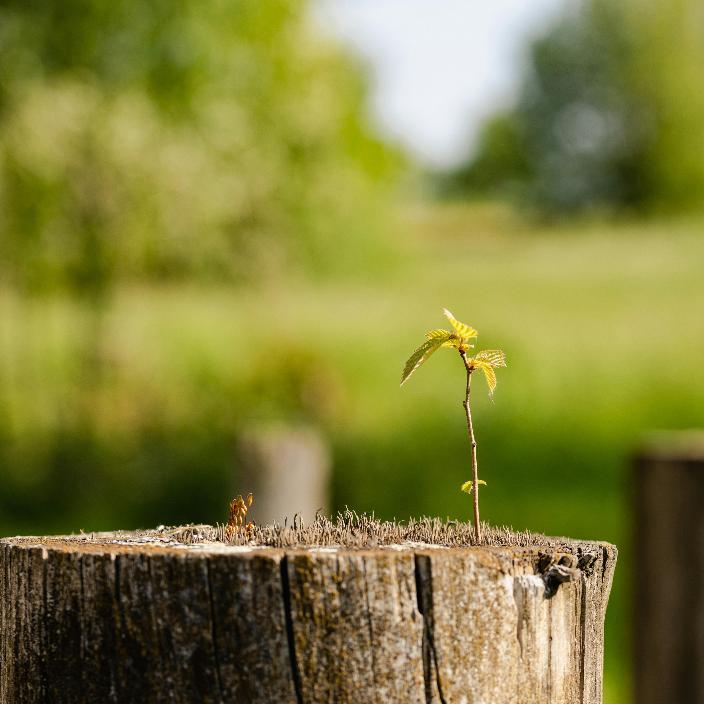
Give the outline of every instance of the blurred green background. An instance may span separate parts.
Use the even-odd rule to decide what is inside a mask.
[[[608,618],[606,701],[629,702],[630,452],[645,430],[704,426],[704,391],[700,368],[704,335],[703,220],[704,170],[704,29],[696,0],[572,3],[529,45],[515,102],[486,119],[474,148],[453,169],[430,169],[378,134],[367,109],[370,78],[363,65],[312,21],[310,5],[298,0],[112,3],[95,0],[1,1],[0,17],[0,534],[35,534],[224,520],[233,487],[235,438],[250,423],[273,420],[317,425],[330,442],[333,459],[332,509],[348,506],[389,518],[423,514],[469,518],[469,503],[458,487],[469,475],[463,411],[463,370],[455,356],[440,354],[401,391],[397,386],[401,366],[427,329],[441,325],[443,305],[480,330],[482,347],[502,347],[509,357],[493,403],[480,391],[474,400],[485,520],[543,532],[614,541],[622,551]]]

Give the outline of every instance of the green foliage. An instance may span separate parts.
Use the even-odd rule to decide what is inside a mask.
[[[478,353],[468,360],[469,367],[472,369],[480,369],[484,373],[489,389],[490,395],[493,395],[497,383],[495,369],[497,367],[506,367],[505,355],[502,350],[486,350]]]
[[[461,491],[466,493],[471,494],[473,490],[473,484],[472,480],[468,480],[461,485]],[[483,480],[477,480],[477,484],[486,486],[486,482]]]
[[[405,364],[401,376],[401,386],[405,383],[410,377],[438,348],[450,348],[455,349],[464,354],[475,345],[470,341],[476,338],[478,334],[475,329],[456,319],[449,310],[443,308],[443,313],[453,327],[452,331],[441,329],[433,329],[426,333],[426,341],[414,351]],[[468,372],[479,368],[484,372],[491,395],[496,386],[495,367],[506,367],[505,356],[502,350],[486,350],[478,353],[466,361]]]
[[[439,177],[441,188],[449,194],[455,196],[478,194],[512,199],[518,201],[526,197],[527,184],[534,178],[534,171],[523,133],[523,125],[512,111],[491,116],[481,127],[477,139],[478,149],[469,161],[450,173]]]
[[[571,5],[545,35],[530,45],[528,65],[515,106],[490,118],[479,135],[478,150],[471,160],[445,181],[451,192],[509,196],[548,212],[569,212],[591,208],[625,208],[643,211],[656,209],[701,209],[704,198],[704,64],[704,29],[696,17],[700,9],[698,0],[659,3],[655,0],[583,0],[577,7]]]
[[[41,3],[7,0],[0,7],[0,273],[28,291],[64,287],[99,296],[117,279],[194,276],[257,282],[295,267],[317,274],[351,268],[372,255],[383,216],[385,194],[397,158],[370,134],[363,117],[364,86],[357,68],[313,32],[304,0],[233,1],[187,0],[128,3],[97,0],[47,0]]]
[[[427,340],[415,350],[406,362],[403,369],[401,379],[401,385],[403,385],[418,367],[419,368],[436,350],[441,348],[450,335],[447,331],[441,331],[447,333],[447,337],[433,337]]]

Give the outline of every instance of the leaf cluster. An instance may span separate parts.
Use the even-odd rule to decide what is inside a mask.
[[[505,355],[502,350],[486,350],[478,352],[471,357],[467,357],[467,352],[475,347],[473,342],[478,336],[476,329],[456,319],[449,310],[444,309],[443,313],[450,323],[452,330],[434,329],[426,333],[425,342],[416,349],[408,359],[404,367],[401,378],[401,386],[405,383],[416,370],[437,350],[441,348],[457,349],[462,356],[469,373],[477,369],[481,369],[486,379],[491,396],[497,384],[495,367],[506,367]]]

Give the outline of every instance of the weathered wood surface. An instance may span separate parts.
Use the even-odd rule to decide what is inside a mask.
[[[636,692],[638,704],[704,704],[704,431],[657,434],[645,444],[636,455],[634,465],[635,512],[636,516],[635,553],[638,557],[635,566],[635,636]]]
[[[13,538],[0,540],[0,702],[113,702],[366,703],[407,702],[449,704],[597,704],[601,701],[604,616],[617,555],[613,545],[562,541],[559,548],[491,547],[441,548],[418,544],[355,550],[330,548],[306,549],[250,548],[218,544],[176,545],[121,535],[114,541],[108,534],[65,538]]]

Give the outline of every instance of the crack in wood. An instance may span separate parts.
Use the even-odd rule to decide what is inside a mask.
[[[549,629],[548,640],[547,676],[546,685],[546,692],[549,702],[552,698],[553,668],[553,602],[549,600],[547,604]],[[550,598],[546,593],[546,598]]]
[[[125,628],[125,615],[124,608],[121,597],[121,560],[119,555],[116,555],[113,562],[114,580],[114,596],[117,613],[118,640],[121,638]]]
[[[42,549],[42,611],[41,615],[42,627],[42,632],[41,636],[44,654],[50,651],[48,649],[49,643],[49,596],[48,592],[49,588],[49,554],[46,549]],[[49,690],[48,658],[42,658],[40,673],[42,680],[40,688],[43,698],[48,698]]]
[[[374,644],[372,619],[369,595],[369,587],[367,575],[367,569],[366,558],[361,559],[364,578],[364,587],[367,625],[369,638],[369,645],[371,653],[372,678],[374,685],[375,701],[377,701],[377,696],[378,686],[377,682],[376,651]]]
[[[121,682],[117,672],[129,667],[129,661],[125,661],[121,667],[119,661],[121,657],[121,652],[122,642],[127,632],[127,620],[122,595],[121,577],[122,571],[122,560],[120,555],[115,555],[113,563],[114,591],[114,596],[116,612],[116,622],[115,643],[117,652],[114,656],[116,661],[115,664],[116,676],[115,681],[116,695],[116,699],[119,700],[121,696],[121,690],[124,694],[125,686],[131,686],[131,682],[127,683]]]
[[[519,578],[513,577],[513,593],[514,603],[516,607],[516,637],[518,642],[520,658],[522,660],[524,656],[524,651],[523,632],[525,617],[524,595],[523,591],[524,587]]]
[[[217,684],[220,701],[224,703],[224,693],[221,672],[221,668],[219,646],[218,642],[213,591],[211,580],[210,561],[205,559],[205,572],[207,589],[209,601],[210,629]]]
[[[6,573],[4,570],[0,575],[0,701],[5,701],[7,697],[5,686],[6,675],[6,668],[8,659],[5,650],[5,644],[7,628],[7,618],[6,613],[8,597],[8,589],[6,585]],[[6,550],[7,549],[4,545],[0,545],[0,559],[4,565],[7,561]]]
[[[584,704],[585,700],[586,651],[587,641],[586,625],[587,623],[586,614],[587,576],[583,573],[581,577],[580,617],[581,643],[581,650],[580,657],[581,661],[580,674],[580,686],[581,696],[580,698],[581,704]]]
[[[297,659],[291,600],[290,585],[288,570],[288,558],[285,554],[280,561],[280,567],[282,594],[289,659],[297,704],[303,704],[302,682]]]
[[[425,697],[427,704],[431,704],[433,700],[432,681],[434,671],[437,691],[441,704],[447,704],[443,694],[437,650],[435,642],[433,612],[432,571],[431,559],[429,555],[414,554],[415,566],[416,590],[418,609],[423,619],[422,655],[423,661]]]
[[[602,547],[602,586],[606,581],[607,573],[609,565],[609,553],[607,547]]]
[[[85,633],[86,609],[85,600],[86,602],[85,589],[84,562],[83,556],[79,555],[77,560],[79,569],[80,592],[79,627],[80,628],[79,635],[80,639],[79,644],[79,651],[81,660],[85,660],[87,647]]]

